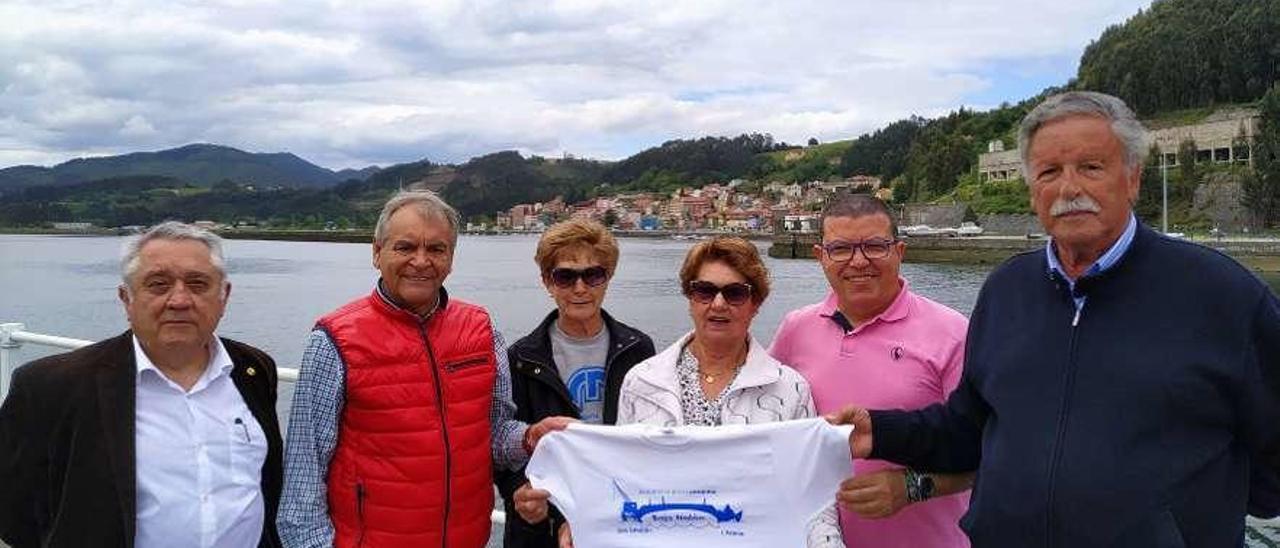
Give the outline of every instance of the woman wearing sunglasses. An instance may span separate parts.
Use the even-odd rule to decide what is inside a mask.
[[[794,370],[769,356],[765,348],[750,335],[751,324],[769,292],[768,272],[754,243],[738,237],[718,237],[696,244],[687,254],[680,272],[680,284],[687,299],[693,329],[668,348],[633,368],[622,384],[617,424],[642,423],[667,426],[745,424],[781,421],[816,416],[807,382]],[[834,485],[832,506],[811,521],[808,546],[843,546],[834,505]]]
[[[620,386],[631,367],[655,354],[652,340],[642,332],[614,319],[602,307],[608,285],[617,265],[619,250],[615,238],[598,222],[582,219],[573,219],[551,226],[540,238],[535,256],[543,284],[556,306],[533,331],[508,347],[508,362],[512,371],[512,393],[517,409],[516,418],[531,425],[548,416],[566,416],[597,424],[615,423]],[[494,479],[504,499],[507,515],[504,536],[505,547],[555,547],[562,516],[547,501],[547,492],[530,488],[523,472],[497,471]]]

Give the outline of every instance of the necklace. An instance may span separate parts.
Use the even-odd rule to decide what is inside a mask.
[[[716,384],[717,380],[722,380],[726,378],[732,378],[741,367],[741,365],[736,366],[732,366],[722,371],[714,372],[709,372],[705,371],[699,366],[697,371],[701,375],[701,379],[706,383],[710,385]]]
[[[698,363],[697,370],[701,377],[702,381],[708,384],[715,384],[722,376],[736,372],[741,367],[741,363],[737,366],[732,366],[722,371],[714,372],[705,371],[702,367],[701,360],[699,360]]]

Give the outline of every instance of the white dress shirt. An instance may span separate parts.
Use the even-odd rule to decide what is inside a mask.
[[[264,523],[264,503],[259,480],[268,449],[265,434],[229,377],[234,365],[220,340],[215,337],[208,366],[190,391],[185,391],[156,368],[134,336],[133,341],[136,359],[136,548],[174,547],[239,548],[258,546]]]

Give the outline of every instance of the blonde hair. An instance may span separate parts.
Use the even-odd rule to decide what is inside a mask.
[[[703,265],[708,263],[719,262],[728,266],[743,276],[752,287],[751,298],[756,305],[761,305],[768,295],[770,290],[769,274],[755,245],[746,239],[729,236],[719,236],[700,242],[692,247],[687,254],[680,271],[681,292],[688,294],[690,283],[695,280]]]
[[[544,232],[538,243],[534,259],[542,275],[546,276],[555,266],[558,261],[572,257],[577,253],[585,251],[595,257],[612,277],[615,270],[619,255],[619,249],[615,239],[609,231],[597,221],[580,218],[574,218],[555,224]]]

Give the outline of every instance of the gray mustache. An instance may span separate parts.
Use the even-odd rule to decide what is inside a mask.
[[[1077,212],[1085,212],[1096,213],[1100,211],[1100,206],[1088,196],[1081,195],[1069,200],[1063,200],[1059,199],[1052,204],[1050,212],[1051,216],[1057,216]]]

